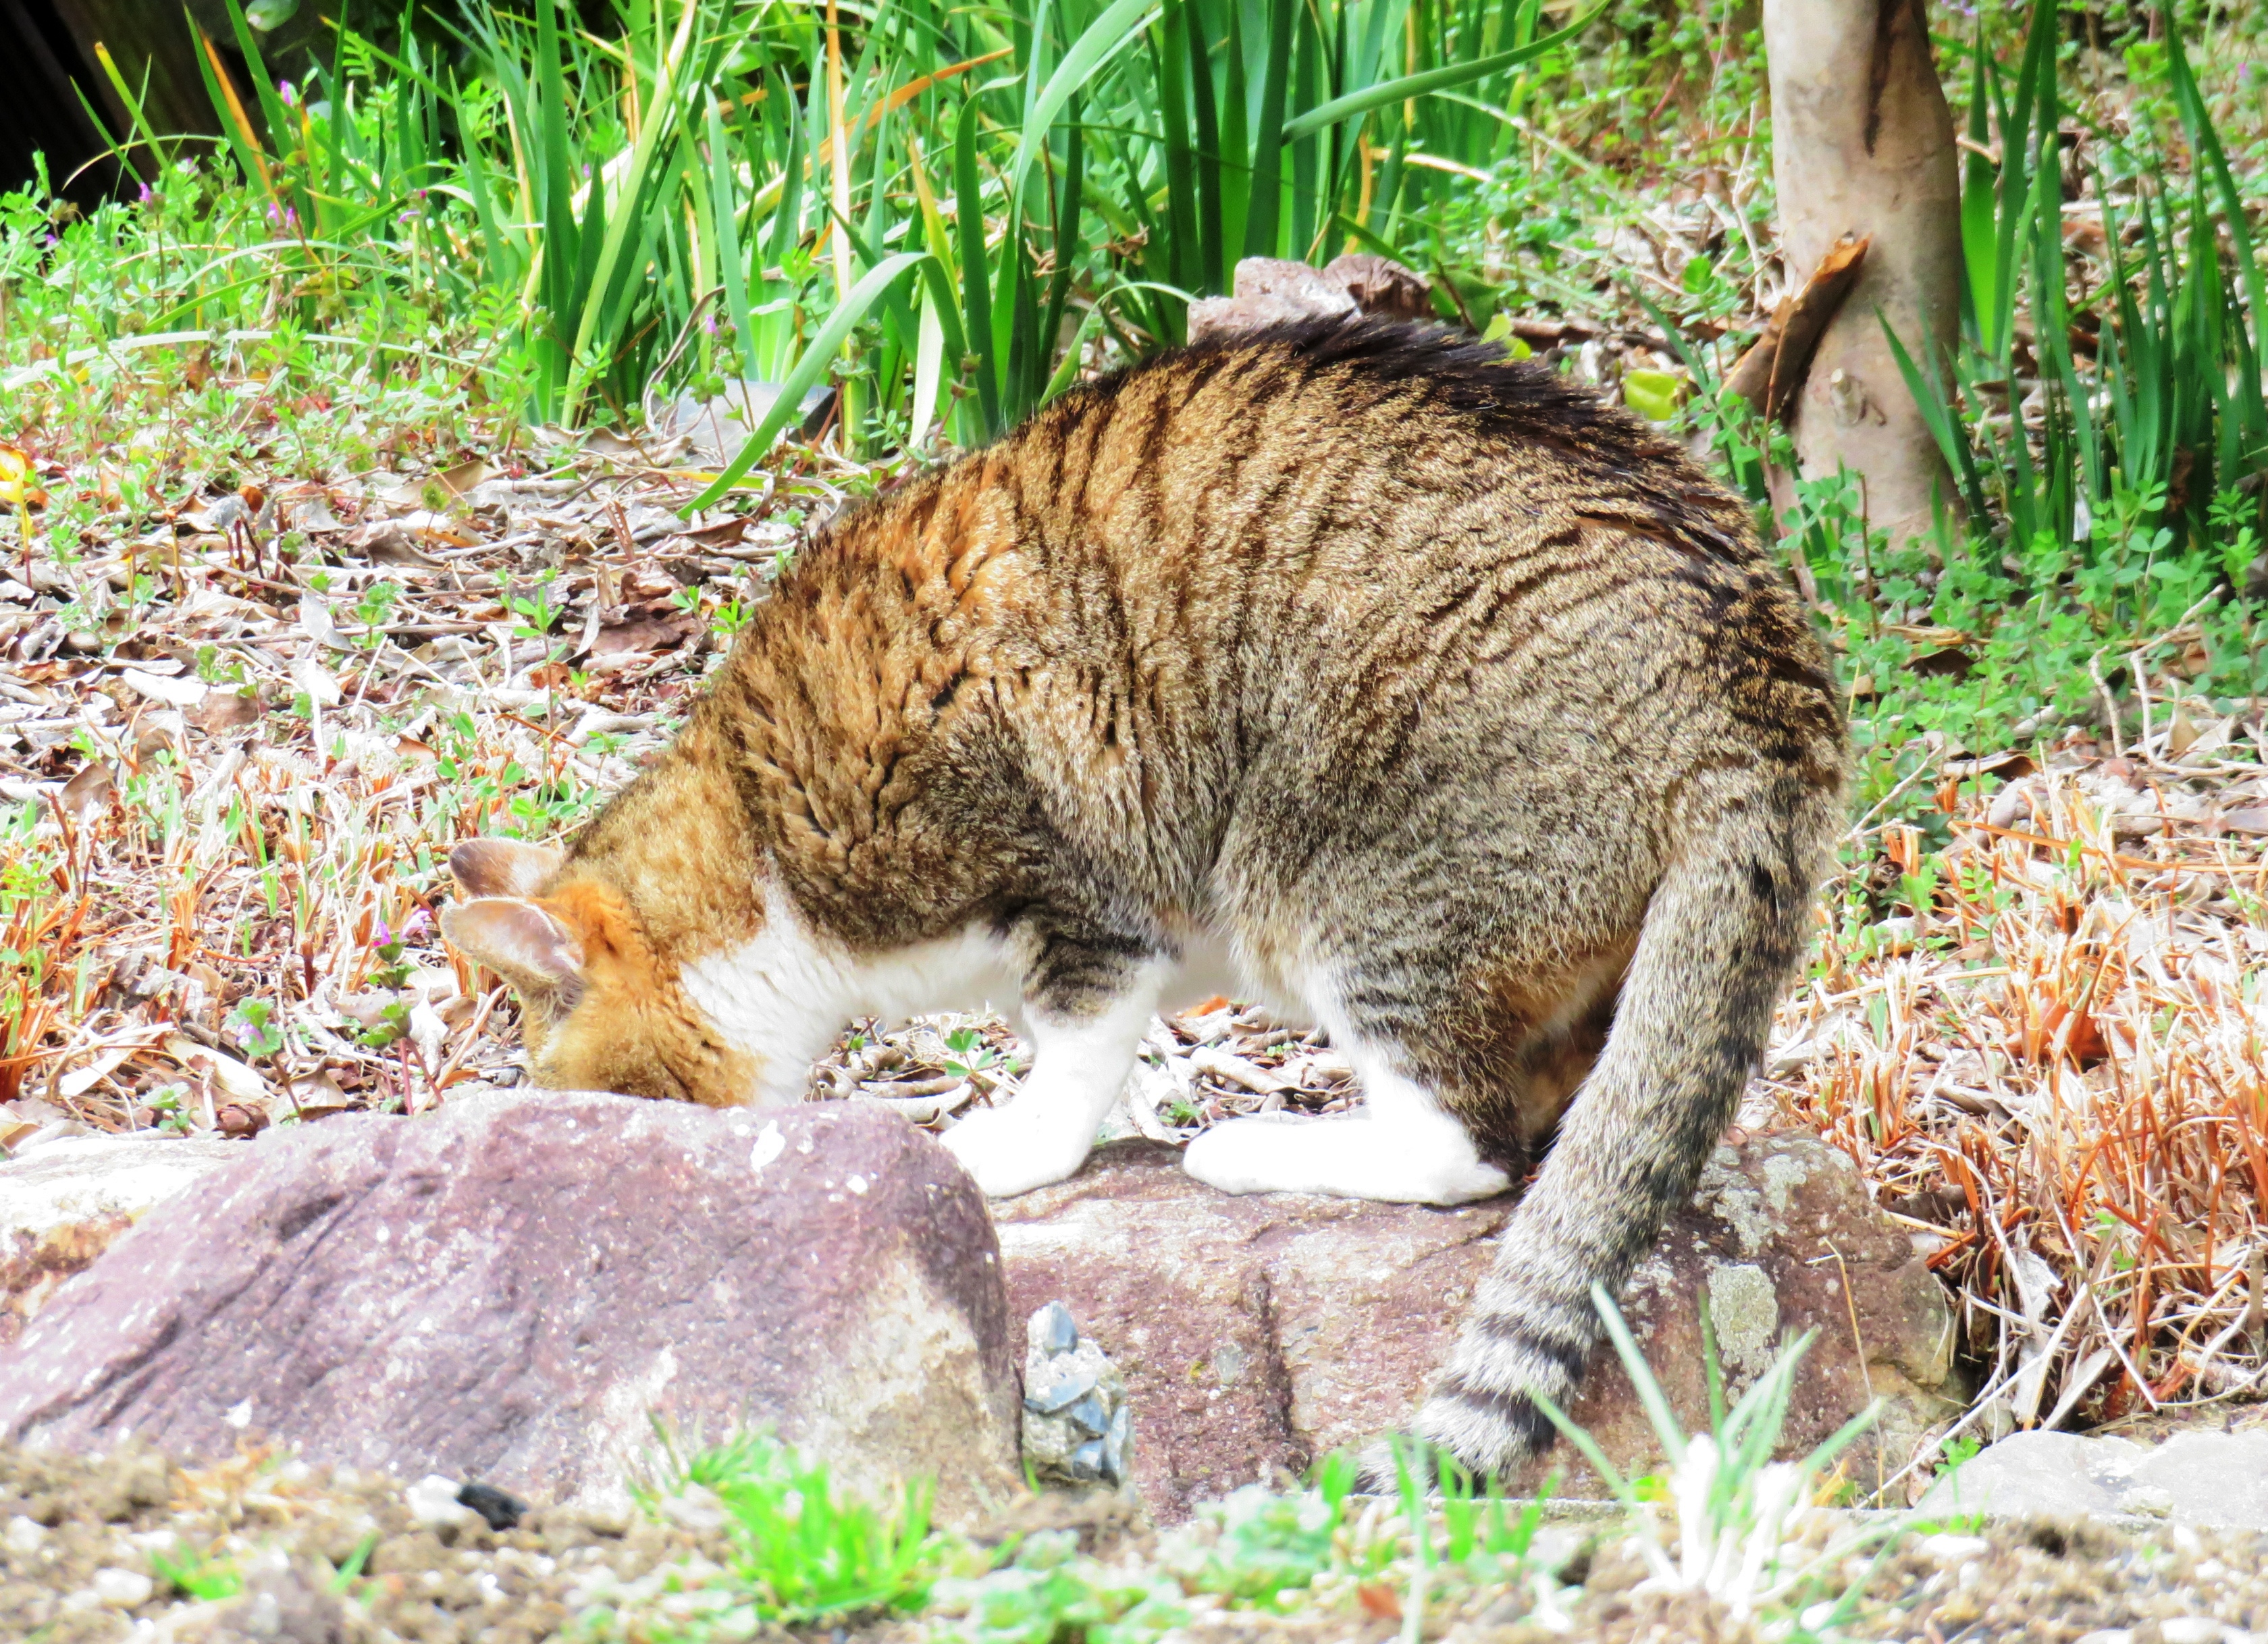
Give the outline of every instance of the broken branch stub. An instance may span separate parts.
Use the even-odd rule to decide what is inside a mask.
[[[1782,419],[1804,385],[1819,342],[1856,282],[1872,238],[1846,232],[1831,246],[1799,292],[1782,299],[1756,343],[1743,354],[1727,380],[1727,387],[1769,420]]]

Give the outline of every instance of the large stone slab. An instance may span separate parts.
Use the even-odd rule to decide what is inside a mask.
[[[203,1175],[245,1155],[246,1143],[180,1138],[85,1136],[55,1139],[0,1164],[0,1346],[14,1340],[63,1279],[88,1267],[136,1218]]]
[[[2181,1430],[2157,1445],[2058,1432],[2014,1434],[1988,1447],[1937,1480],[1921,1503],[1922,1511],[1948,1514],[1978,1512],[1999,1517],[2135,1516],[2195,1526],[2268,1530],[2268,1426],[2239,1432]]]
[[[313,1462],[482,1478],[535,1500],[611,1496],[651,1441],[650,1411],[682,1432],[718,1435],[740,1420],[768,1422],[869,1491],[915,1471],[935,1474],[948,1508],[1014,1485],[1021,1331],[1005,1305],[995,1241],[980,1194],[941,1147],[896,1117],[852,1106],[718,1111],[608,1095],[540,1093],[480,1096],[416,1120],[353,1115],[252,1150],[158,1206],[59,1292],[0,1360],[0,1435],[30,1443],[93,1449],[136,1434],[177,1455],[225,1455],[254,1433],[296,1446]]]
[[[1512,1200],[1443,1210],[1294,1195],[1223,1196],[1180,1174],[1175,1150],[1145,1142],[1110,1143],[1071,1181],[994,1205],[1012,1307],[1021,1313],[1060,1297],[1123,1369],[1136,1423],[1135,1480],[1153,1513],[1170,1520],[1200,1499],[1402,1427],[1446,1357]],[[1889,1402],[1880,1439],[1854,1463],[1865,1478],[1898,1466],[1927,1426],[1958,1412],[1951,1320],[1942,1290],[1901,1233],[1875,1210],[1848,1158],[1809,1137],[1773,1134],[1718,1149],[1693,1205],[1679,1213],[1632,1284],[1624,1310],[1688,1430],[1708,1420],[1697,1301],[1710,1298],[1733,1397],[1750,1384],[1786,1336],[1817,1330],[1785,1434],[1787,1452],[1808,1449],[1879,1394]],[[1573,1413],[1617,1460],[1643,1471],[1661,1461],[1653,1432],[1610,1350],[1600,1349]],[[1597,1480],[1562,1446],[1524,1484],[1560,1468],[1564,1492],[1596,1491]]]

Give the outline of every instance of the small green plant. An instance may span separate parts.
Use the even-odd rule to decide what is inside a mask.
[[[158,1116],[155,1127],[159,1131],[177,1134],[187,1134],[191,1125],[183,1107],[189,1093],[187,1086],[177,1084],[168,1084],[158,1087],[148,1095],[147,1103]]]
[[[747,625],[753,615],[753,607],[737,597],[731,597],[722,601],[711,619],[711,630],[728,641],[736,637]]]
[[[372,581],[363,591],[350,615],[364,628],[360,642],[367,648],[375,649],[383,642],[387,624],[394,604],[401,597],[402,590],[399,586],[387,581]]]
[[[274,1007],[268,1000],[248,996],[237,1004],[225,1022],[239,1045],[250,1056],[260,1059],[273,1057],[285,1048],[285,1035],[274,1019]]]
[[[998,1066],[1002,1059],[976,1028],[963,1026],[954,1029],[946,1036],[946,1057],[943,1065],[950,1074],[964,1079]]]
[[[1770,1367],[1728,1410],[1713,1331],[1705,1305],[1702,1316],[1704,1357],[1712,1415],[1710,1432],[1687,1436],[1612,1298],[1594,1283],[1593,1302],[1669,1461],[1666,1501],[1676,1522],[1674,1546],[1661,1531],[1660,1503],[1640,1494],[1588,1434],[1545,1397],[1535,1395],[1546,1416],[1586,1457],[1626,1508],[1653,1584],[1672,1590],[1703,1590],[1743,1618],[1794,1597],[1865,1547],[1896,1532],[1880,1528],[1844,1533],[1816,1552],[1798,1539],[1819,1472],[1878,1419],[1881,1401],[1875,1400],[1800,1462],[1772,1461],[1788,1412],[1799,1366],[1814,1337],[1808,1333],[1785,1346]],[[1819,1618],[1845,1603],[1847,1590]]]
[[[1204,1510],[1197,1532],[1170,1545],[1162,1561],[1189,1590],[1220,1595],[1240,1606],[1281,1611],[1332,1563],[1335,1540],[1344,1519],[1348,1480],[1332,1474],[1332,1487],[1282,1494],[1258,1484],[1244,1485]]]
[[[662,1434],[665,1481],[637,1492],[647,1509],[660,1515],[668,1498],[703,1490],[711,1495],[725,1514],[735,1553],[720,1581],[737,1592],[758,1620],[799,1626],[918,1609],[928,1592],[945,1540],[930,1530],[928,1483],[905,1485],[895,1502],[872,1505],[835,1486],[824,1463],[803,1456],[764,1433],[745,1434],[680,1459],[666,1434]]]
[[[950,1576],[937,1582],[932,1608],[952,1619],[948,1633],[971,1644],[1150,1644],[1191,1618],[1180,1587],[1163,1575],[1134,1574],[1079,1553],[1074,1531],[1041,1531],[1021,1538],[999,1567],[973,1576]]]
[[[188,1596],[206,1603],[234,1596],[243,1592],[243,1579],[232,1560],[213,1560],[194,1548],[173,1558],[161,1552],[151,1554],[151,1566],[156,1575]]]
[[[560,623],[564,608],[555,586],[556,571],[548,569],[538,575],[524,592],[505,572],[497,574],[498,602],[507,613],[519,619],[514,630],[515,638],[535,639],[548,638]]]

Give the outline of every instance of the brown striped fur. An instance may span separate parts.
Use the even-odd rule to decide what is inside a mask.
[[[1549,1438],[1528,1391],[1565,1396],[1594,1335],[1588,1284],[1618,1286],[1692,1183],[1761,1046],[1772,999],[1800,950],[1815,873],[1838,809],[1844,729],[1821,647],[1740,505],[1641,423],[1548,372],[1425,328],[1372,321],[1294,327],[1184,350],[1065,394],[998,443],[852,510],[820,534],[759,612],[674,747],[575,841],[564,862],[470,860],[452,936],[505,969],[529,999],[531,1061],[542,1080],[722,1102],[793,1091],[815,1040],[734,1030],[707,970],[724,954],[777,955],[791,921],[831,977],[978,933],[998,946],[1035,1018],[1072,1030],[1140,996],[1140,977],[1204,933],[1227,942],[1248,985],[1323,1017],[1373,1056],[1372,1066],[1457,1117],[1482,1158],[1510,1165],[1559,1134],[1419,1428],[1478,1469],[1501,1469]],[[1276,1184],[1219,1162],[1290,1131],[1199,1144],[1226,1186]]]

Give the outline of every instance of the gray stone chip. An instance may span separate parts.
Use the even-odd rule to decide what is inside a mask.
[[[1036,1309],[1027,1321],[1022,1450],[1027,1465],[1041,1481],[1062,1485],[1121,1486],[1129,1480],[1131,1468],[1131,1421],[1123,1375],[1093,1338],[1081,1334],[1067,1306],[1057,1300]]]

